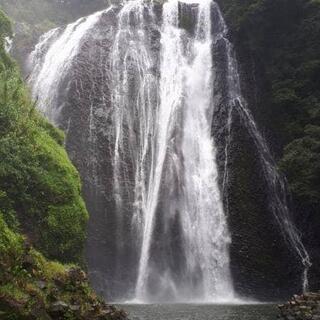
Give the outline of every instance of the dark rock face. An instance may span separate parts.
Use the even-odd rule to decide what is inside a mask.
[[[83,191],[88,210],[91,216],[88,228],[88,239],[86,251],[86,256],[92,282],[99,294],[108,295],[103,291],[108,287],[108,294],[114,296],[112,291],[114,279],[117,272],[125,273],[118,269],[116,253],[117,249],[117,233],[119,232],[114,214],[116,210],[112,183],[113,179],[112,152],[113,147],[107,138],[112,125],[106,117],[111,108],[111,89],[109,85],[111,68],[110,61],[110,50],[112,50],[112,40],[117,23],[116,12],[112,11],[103,16],[96,28],[95,33],[90,35],[83,43],[77,56],[74,60],[71,72],[65,81],[60,96],[65,105],[61,114],[59,122],[61,127],[67,131],[66,147],[71,158],[83,177]],[[121,291],[127,289],[129,280],[125,275],[123,283],[124,287]],[[77,90],[80,86],[85,90]],[[89,127],[92,122],[95,127]],[[94,112],[90,107],[94,106]],[[125,246],[131,244],[120,244]]]
[[[302,2],[288,2],[284,1],[277,3],[267,0],[267,4],[262,11],[253,18],[248,17],[244,23],[237,26],[237,30],[230,20],[231,28],[229,32],[229,36],[233,43],[237,53],[242,89],[244,95],[260,129],[263,133],[277,161],[282,155],[286,137],[282,131],[286,125],[283,116],[277,117],[277,114],[282,112],[279,107],[275,107],[272,96],[272,78],[274,75],[270,70],[270,61],[285,47],[284,52],[290,53],[290,46],[282,43],[281,39],[289,37],[295,34],[294,28],[299,25],[302,14],[302,10],[303,6]],[[309,271],[309,281],[310,289],[317,290],[319,287],[320,269],[319,264],[319,221],[316,217],[315,212],[315,208],[310,207],[305,203],[293,199],[289,206],[298,229],[301,234],[301,238],[310,256],[312,265]],[[260,39],[257,39],[257,34],[251,32],[255,25],[260,27],[260,22],[265,20],[265,25],[260,30]],[[218,0],[227,15],[230,8],[231,2]],[[288,276],[287,281],[291,287],[290,292],[293,293],[295,287]],[[297,263],[296,269],[297,271],[301,268]],[[282,56],[283,62],[285,62],[284,54]],[[299,286],[295,288],[299,293]],[[299,56],[295,51],[293,54]],[[276,33],[271,30],[278,30]],[[295,280],[299,280],[297,275]],[[284,77],[282,81],[286,81]]]
[[[214,114],[212,130],[218,149],[218,162],[220,170],[220,184],[223,191],[225,209],[228,215],[228,221],[231,232],[232,240],[230,251],[232,275],[236,291],[242,296],[266,300],[274,300],[285,298],[290,294],[301,291],[301,276],[303,269],[300,259],[286,241],[272,211],[270,204],[270,191],[263,171],[258,149],[251,134],[248,130],[236,102],[230,100],[228,94],[226,42],[219,39],[214,49],[213,61],[216,72],[215,88],[217,88],[215,95],[219,101]],[[248,102],[249,110],[256,116],[258,105],[255,79],[250,78],[248,72],[245,77],[240,73],[241,87],[245,98]],[[216,22],[218,14],[214,9],[212,15],[212,20]],[[213,25],[213,32],[218,32],[219,26]],[[232,120],[228,126],[228,118]],[[223,181],[227,177],[227,184]],[[228,157],[226,166],[226,156]]]
[[[257,152],[253,145],[252,139],[248,133],[244,130],[240,119],[235,114],[232,136],[233,141],[236,141],[230,151],[230,164],[231,170],[229,179],[227,202],[228,200],[229,223],[232,233],[232,242],[230,250],[232,271],[237,291],[245,296],[254,297],[269,301],[287,297],[288,293],[301,292],[301,281],[302,267],[301,262],[289,248],[290,245],[286,243],[279,227],[268,205],[268,187],[262,173]]]
[[[117,29],[119,8],[115,8],[103,14],[94,30],[85,38],[77,55],[74,59],[68,75],[60,84],[58,105],[63,105],[58,121],[59,126],[67,133],[66,146],[70,157],[80,172],[83,179],[83,191],[90,217],[88,228],[88,237],[86,255],[91,280],[97,292],[109,299],[117,300],[126,298],[133,294],[136,278],[139,254],[130,222],[132,218],[134,189],[122,196],[124,202],[120,211],[117,207],[114,190],[114,141],[110,138],[115,130],[112,118],[113,107],[111,103],[112,95],[112,50]],[[150,36],[150,50],[154,53],[156,62],[158,60],[160,33],[151,24],[148,32]],[[127,176],[120,177],[124,181],[134,181],[129,152],[126,156],[125,172]],[[132,99],[137,96],[135,84],[138,79],[138,70],[130,69],[130,81],[132,85]],[[155,6],[155,15],[159,20],[161,16],[161,6]],[[158,67],[151,71],[158,78]],[[128,144],[127,149],[134,147]],[[131,23],[135,23],[133,16]]]
[[[66,131],[67,136],[66,145],[70,156],[80,172],[83,180],[86,203],[91,216],[88,228],[88,238],[86,254],[91,279],[97,291],[107,298],[117,299],[130,296],[135,284],[139,254],[134,240],[129,217],[133,206],[124,206],[123,210],[117,212],[114,191],[113,143],[108,138],[113,125],[110,115],[112,111],[111,98],[113,90],[111,78],[112,67],[111,53],[118,22],[118,9],[115,8],[103,14],[93,31],[86,36],[67,76],[60,84],[58,105],[63,107],[58,120],[59,126]],[[218,161],[220,172],[220,183],[232,238],[232,242],[230,250],[232,274],[236,291],[242,296],[265,300],[273,300],[285,297],[301,289],[301,264],[285,241],[269,207],[268,189],[261,167],[258,151],[251,136],[245,126],[238,110],[237,101],[230,104],[227,74],[227,50],[225,42],[220,39],[215,42],[213,61],[215,72],[215,85],[214,99],[218,101],[213,118],[212,131],[218,150]],[[160,223],[151,250],[153,254],[152,259],[161,270],[161,259],[182,260],[183,252],[179,236],[178,221],[172,220],[171,233],[176,235],[174,246],[177,250],[169,256],[161,257],[158,249],[164,246],[172,246],[163,236]],[[196,6],[187,6],[180,4],[180,27],[193,34]],[[244,84],[244,93],[253,112],[257,101],[254,81],[247,72],[242,78]],[[150,49],[155,56],[155,60],[159,59],[160,35],[157,27],[150,26],[149,33]],[[221,31],[221,25],[216,24],[218,17],[217,10],[212,8],[213,36]],[[156,6],[155,12],[159,26],[161,19],[161,6]],[[130,70],[133,92],[137,70]],[[159,77],[159,67],[156,62],[154,69],[150,70],[155,77]],[[132,203],[132,194],[127,193],[124,198],[125,202]],[[132,173],[130,166],[126,163],[129,184]],[[228,118],[231,113],[232,123],[228,127]],[[161,203],[161,210],[165,209],[166,203]],[[223,178],[228,173],[227,185]],[[226,165],[226,149],[228,153],[228,161]]]
[[[180,2],[179,5],[179,12],[180,18],[179,27],[183,29],[184,29],[191,34],[194,34],[194,29],[196,26],[197,20],[197,16],[198,4],[188,4]]]

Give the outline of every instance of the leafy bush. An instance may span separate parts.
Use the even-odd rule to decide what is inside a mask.
[[[81,197],[81,185],[78,173],[70,161],[62,145],[64,137],[62,132],[55,128],[39,115],[30,99],[14,63],[7,56],[2,48],[2,52],[8,59],[0,61],[0,209],[10,227],[17,226],[19,221],[22,230],[46,256],[66,262],[73,261],[80,261],[85,238],[85,231],[88,215],[83,201]]]
[[[320,126],[307,126],[305,130],[306,136],[302,138],[292,141],[285,149],[285,154],[280,163],[283,170],[290,179],[290,187],[292,192],[301,200],[306,201],[314,205],[319,206],[320,204],[320,132]]]
[[[81,194],[81,185],[78,173],[68,158],[63,146],[64,135],[45,120],[36,110],[28,95],[15,64],[7,55],[4,49],[4,38],[8,31],[8,20],[0,10],[0,181],[0,318],[4,320],[43,319],[75,319],[101,320],[126,319],[125,313],[107,305],[95,295],[89,285],[86,274],[74,265],[65,265],[48,260],[47,257],[58,259],[63,262],[81,262],[85,237],[85,229],[88,216]],[[34,246],[40,249],[42,253],[36,250]]]
[[[4,320],[43,319],[65,319],[110,320],[114,319],[123,320],[127,318],[125,313],[105,304],[101,299],[97,297],[90,287],[88,281],[86,274],[77,267],[73,265],[65,265],[55,262],[49,261],[41,254],[37,251],[20,235],[10,229],[5,222],[2,215],[0,215],[0,318]]]

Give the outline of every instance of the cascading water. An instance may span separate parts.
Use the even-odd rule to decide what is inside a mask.
[[[233,298],[233,293],[229,268],[228,246],[230,238],[220,196],[214,146],[210,131],[212,115],[211,23],[210,16],[211,1],[200,1],[197,6],[197,23],[194,36],[187,35],[185,31],[179,28],[179,1],[170,1],[163,6],[163,22],[161,32],[160,92],[157,92],[157,78],[149,72],[156,62],[147,45],[146,24],[155,20],[151,6],[145,6],[142,1],[131,1],[126,4],[119,13],[118,30],[113,50],[114,90],[113,96],[115,136],[114,167],[115,192],[117,196],[119,214],[121,214],[122,200],[125,194],[130,195],[131,186],[126,184],[128,154],[134,171],[134,200],[135,205],[132,221],[132,227],[136,232],[141,249],[135,294],[136,298],[145,301],[150,297],[150,282],[157,283],[158,296],[170,294],[177,300],[194,299],[203,299],[208,300]],[[162,269],[152,267],[150,252],[157,224],[156,219],[161,219],[166,228],[177,218],[180,224],[180,236],[183,243],[184,269],[186,276],[176,279],[169,264]],[[162,190],[166,185],[176,195],[169,200],[165,210],[159,210],[159,203],[164,196]],[[125,47],[125,43],[131,43],[130,47]]]
[[[61,30],[58,28],[50,31],[41,37],[40,41],[33,52],[30,57],[30,63],[36,67],[32,73],[30,81],[36,94],[35,98],[38,100],[38,108],[52,121],[57,123],[59,115],[61,110],[54,108],[58,97],[60,80],[70,70],[70,66],[78,51],[81,42],[88,32],[98,21],[104,11],[95,13],[95,14],[87,18],[80,19],[74,23],[67,26],[65,30],[60,34]],[[40,64],[39,60],[44,59]],[[60,108],[64,108],[61,104]]]
[[[230,267],[229,249],[231,238],[227,222],[229,173],[230,169],[229,153],[234,112],[238,112],[258,151],[270,195],[271,210],[287,238],[305,264],[309,267],[310,259],[291,221],[286,201],[285,186],[277,171],[266,143],[260,134],[241,94],[239,77],[232,47],[227,38],[227,29],[217,4],[211,0],[168,0],[162,5],[152,1],[129,0],[71,24],[65,28],[52,30],[42,37],[30,59],[32,70],[30,81],[39,109],[52,121],[67,131],[67,147],[84,180],[84,192],[91,215],[87,253],[90,272],[95,286],[107,297],[117,300],[162,301],[236,301]],[[224,73],[226,81],[220,84],[214,52],[222,41],[226,65]],[[223,149],[224,165],[220,173],[218,163],[217,132],[212,129],[213,124],[225,133]],[[226,111],[219,108],[220,90],[222,86],[226,92]],[[226,113],[226,117],[219,118],[219,113]]]
[[[155,128],[155,113],[157,109],[157,78],[151,71],[157,63],[148,46],[148,34],[145,30],[156,21],[151,7],[144,6],[141,1],[130,1],[119,11],[118,29],[113,46],[111,61],[114,75],[112,79],[113,84],[112,103],[114,109],[113,113],[114,141],[114,157],[113,161],[114,173],[114,192],[117,205],[117,210],[120,216],[125,206],[132,206],[131,226],[135,231],[136,245],[141,246],[140,235],[143,231],[146,211],[146,203],[148,195],[148,179],[150,172],[150,158],[153,154],[152,138]],[[132,167],[133,173],[129,173],[129,162]],[[147,14],[148,19],[144,19]]]
[[[149,272],[150,249],[155,225],[155,217],[162,183],[173,186],[178,179],[179,189],[176,197],[165,212],[164,223],[168,225],[175,215],[179,215],[184,245],[187,279],[183,279],[183,283],[176,283],[166,275],[170,270],[158,275],[164,279],[164,286],[172,286],[175,293],[183,299],[191,291],[190,298],[198,298],[212,301],[218,298],[231,298],[233,294],[229,269],[228,246],[230,239],[219,190],[214,144],[211,137],[212,101],[211,32],[210,8],[211,1],[198,2],[194,37],[188,37],[179,27],[179,1],[168,1],[163,8],[163,21],[161,38],[160,95],[160,102],[155,121],[156,123],[153,159],[145,208],[144,228],[137,286],[137,297],[144,297],[148,294],[147,287]],[[170,170],[169,181],[163,181],[163,172]]]

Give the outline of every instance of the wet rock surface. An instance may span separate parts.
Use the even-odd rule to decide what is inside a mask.
[[[130,223],[136,202],[132,199],[136,191],[133,156],[141,137],[133,139],[134,143],[129,143],[129,137],[138,137],[140,123],[136,107],[128,108],[126,116],[131,122],[123,127],[123,159],[115,170],[114,162],[115,156],[114,136],[116,127],[114,119],[115,109],[112,102],[114,89],[117,79],[113,75],[123,64],[124,58],[129,59],[127,64],[131,98],[127,102],[128,107],[139,98],[140,75],[132,57],[135,50],[131,49],[127,55],[123,49],[118,64],[118,69],[114,67],[114,42],[119,26],[119,6],[103,13],[98,22],[84,36],[77,53],[70,63],[70,71],[64,75],[59,75],[58,85],[52,87],[58,94],[51,110],[57,110],[57,125],[67,133],[66,146],[70,157],[79,171],[83,180],[83,193],[90,216],[86,254],[90,279],[96,291],[107,298],[129,300],[135,292],[139,250],[135,232]],[[239,104],[230,100],[228,77],[228,45],[220,36],[224,26],[221,22],[212,25],[213,38],[216,42],[213,49],[213,63],[215,75],[214,92],[215,107],[212,126],[212,131],[217,149],[220,188],[224,193],[224,204],[232,240],[230,248],[231,271],[235,289],[240,295],[265,301],[285,299],[301,288],[301,262],[288,246],[274,217],[270,203],[270,190],[259,159],[259,151],[241,116]],[[139,49],[142,45],[151,58],[150,67],[146,75],[151,82],[158,83],[160,62],[162,8],[160,0],[151,15],[144,11],[145,24],[140,30],[148,41],[139,43]],[[156,230],[152,248],[154,265],[158,266],[172,258],[165,255],[171,237],[162,238],[161,222],[156,222]],[[197,5],[179,4],[179,25],[186,37],[193,36],[197,10]],[[130,23],[123,31],[132,30],[137,35],[140,20],[138,12],[131,12]],[[123,182],[122,194],[115,190],[115,173],[121,172],[118,180]],[[219,12],[216,6],[212,6],[212,21],[219,21]],[[136,42],[127,34],[120,47],[125,49],[129,38],[132,47]],[[183,258],[173,255],[177,270],[183,265]],[[169,244],[180,253],[180,237]],[[173,193],[169,188],[160,191],[164,200],[171,196],[164,192]],[[255,104],[250,94],[245,94],[250,107]],[[164,212],[168,211],[164,202],[157,209]],[[152,94],[151,100],[157,105],[157,94]],[[173,234],[179,234],[179,228],[173,227]],[[121,200],[121,210],[117,209],[119,196]],[[180,225],[178,219],[172,225]],[[274,263],[275,255],[278,263]]]
[[[286,320],[320,320],[320,292],[315,293],[308,293],[301,295],[294,295],[292,299],[288,303],[284,304],[278,306],[280,313],[277,319]]]
[[[113,306],[109,305],[103,300],[96,295],[90,287],[86,273],[76,266],[65,268],[61,265],[47,263],[43,261],[41,257],[30,250],[22,255],[21,263],[22,269],[16,268],[21,270],[17,276],[11,272],[3,273],[0,279],[0,319],[6,320],[7,319],[50,320],[54,319],[61,320],[65,319],[94,320],[123,320],[127,319],[127,314]],[[0,276],[2,271],[0,263]],[[28,267],[28,269],[23,269],[24,267]]]

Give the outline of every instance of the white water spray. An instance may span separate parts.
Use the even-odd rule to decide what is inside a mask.
[[[161,182],[166,157],[169,152],[174,150],[175,143],[173,133],[176,129],[179,115],[182,114],[183,122],[181,145],[182,164],[184,168],[180,203],[178,204],[185,243],[187,269],[190,274],[200,273],[202,278],[198,292],[198,298],[210,301],[233,298],[232,280],[230,276],[228,246],[231,241],[224,213],[217,179],[218,175],[215,157],[215,150],[213,141],[211,137],[212,101],[211,25],[210,14],[211,1],[203,1],[198,3],[197,23],[194,37],[189,39],[183,30],[179,29],[178,1],[172,0],[165,4],[163,8],[163,14],[161,62],[160,99],[159,114],[156,120],[158,128],[156,135],[156,154],[150,179],[146,214],[137,288],[137,297],[145,297],[149,270],[148,263]],[[174,289],[181,296],[177,298],[184,299],[185,292],[179,292],[179,288]],[[174,210],[165,214],[170,216],[175,214]],[[173,153],[172,158],[180,156]],[[188,284],[184,284],[187,292]],[[187,44],[189,50],[184,50]],[[179,160],[175,163],[179,167]]]
[[[93,28],[104,11],[102,11],[88,17],[79,19],[75,23],[69,24],[61,35],[59,28],[51,30],[41,37],[40,41],[33,52],[30,57],[30,64],[36,66],[32,71],[30,82],[33,88],[33,98],[38,101],[38,109],[49,118],[52,122],[57,123],[59,115],[63,107],[63,102],[61,105],[57,104],[60,86],[60,82],[69,71],[74,57],[78,52],[81,42],[89,30]],[[43,56],[43,61],[39,61]]]
[[[231,44],[227,39],[227,29],[220,11],[216,21],[211,21],[211,9],[218,4],[210,0],[169,0],[163,5],[162,20],[158,18],[152,1],[131,0],[111,9],[117,25],[110,33],[115,35],[109,42],[110,49],[102,52],[106,65],[98,65],[108,73],[108,80],[96,85],[105,93],[103,110],[106,127],[103,135],[112,151],[105,154],[112,169],[110,184],[106,188],[115,201],[116,221],[114,227],[117,238],[113,264],[119,263],[122,269],[115,281],[121,281],[121,274],[127,261],[123,243],[128,240],[136,257],[133,264],[130,260],[134,275],[129,279],[134,283],[131,298],[141,301],[186,301],[225,302],[236,301],[230,271],[229,247],[231,239],[222,202],[222,193],[226,191],[228,182],[229,150],[231,140],[233,108],[239,112],[260,153],[261,163],[270,190],[272,210],[286,237],[305,265],[304,286],[307,282],[307,275],[310,259],[291,220],[286,202],[284,181],[277,172],[265,140],[261,136],[241,94],[239,75]],[[71,70],[83,42],[101,20],[103,12],[99,12],[89,17],[81,19],[65,28],[52,30],[43,36],[31,57],[34,67],[31,77],[34,98],[38,98],[39,109],[57,124],[65,102],[59,95],[65,79]],[[225,42],[227,59],[228,113],[225,158],[222,192],[218,184],[217,152],[211,130],[214,111],[215,70],[212,61],[212,49],[220,40]],[[89,98],[89,143],[93,143],[96,132],[95,106]],[[188,6],[194,20],[191,29],[180,27],[182,6]],[[78,90],[96,95],[87,88],[83,88],[80,78]],[[213,35],[212,25],[221,30]]]
[[[177,301],[201,299],[212,302],[221,299],[229,300],[234,297],[230,273],[228,248],[231,241],[223,209],[219,188],[214,144],[211,136],[212,106],[211,20],[210,15],[211,1],[202,1],[197,4],[197,23],[194,36],[189,35],[179,27],[179,2],[175,0],[166,2],[163,7],[163,24],[161,28],[160,69],[160,91],[157,90],[157,78],[150,71],[156,64],[155,58],[149,48],[145,24],[151,24],[155,19],[152,6],[138,0],[127,2],[119,12],[118,30],[112,54],[115,86],[113,96],[115,134],[114,183],[116,197],[120,215],[123,200],[130,192],[131,185],[124,159],[130,158],[134,172],[134,209],[132,221],[132,228],[137,231],[138,242],[141,246],[136,288],[135,298],[146,302],[150,297],[150,278],[159,284],[159,296],[164,296],[166,291]],[[167,188],[173,190],[176,178],[182,186],[177,193],[173,204],[169,203],[166,211],[161,212],[163,223],[167,226],[175,216],[179,216],[185,260],[185,271],[187,275],[181,279],[173,279],[171,267],[166,265],[161,271],[153,271],[150,252],[156,231],[156,220],[159,213],[159,202],[163,201],[162,189],[167,182]]]

